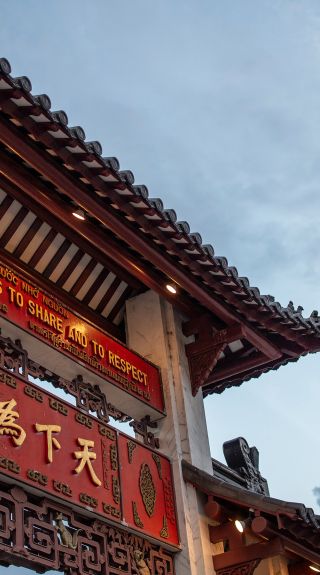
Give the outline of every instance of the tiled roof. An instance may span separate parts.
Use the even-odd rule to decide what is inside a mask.
[[[216,256],[211,245],[203,244],[200,233],[191,233],[188,222],[178,221],[176,213],[173,209],[165,209],[160,198],[150,198],[146,185],[134,185],[134,174],[130,170],[121,171],[118,159],[113,157],[104,157],[101,144],[96,141],[86,141],[84,129],[79,126],[72,127],[68,125],[68,119],[65,111],[52,111],[50,99],[47,95],[31,95],[31,81],[26,77],[15,78],[11,76],[11,69],[8,61],[2,57],[0,61],[0,106],[16,126],[24,128],[33,140],[44,146],[51,155],[59,158],[67,168],[79,174],[82,182],[93,186],[97,196],[122,213],[127,221],[135,225],[137,232],[167,259],[177,267],[177,284],[182,274],[192,280],[199,288],[207,293],[213,301],[217,301],[257,332],[267,338],[279,334],[285,339],[300,346],[297,356],[320,350],[320,319],[317,311],[313,311],[309,317],[303,317],[301,306],[295,307],[291,301],[285,308],[270,295],[262,295],[257,287],[251,286],[248,278],[240,276],[236,268],[230,265],[225,257]],[[267,365],[254,371],[246,376],[257,376],[262,372],[294,359],[286,356],[274,366]],[[230,385],[239,384],[247,377],[240,375],[239,382],[230,379]],[[208,388],[204,393],[211,393],[214,389]]]
[[[191,483],[202,492],[212,496],[223,505],[224,502],[233,505],[235,509],[242,508],[258,511],[270,521],[276,531],[297,541],[307,546],[320,554],[320,515],[316,515],[313,510],[300,503],[292,502],[288,502],[261,494],[252,492],[242,487],[236,485],[227,478],[223,479],[212,476],[202,471],[185,461],[182,464],[183,476],[186,481]]]

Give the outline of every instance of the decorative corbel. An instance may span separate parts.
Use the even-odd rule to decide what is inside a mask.
[[[200,388],[205,382],[216,365],[221,353],[224,349],[226,344],[224,343],[214,346],[210,341],[206,345],[202,344],[200,348],[192,350],[187,348],[186,351],[189,365],[192,389],[192,395],[195,396]],[[194,344],[188,344],[192,346]]]
[[[192,391],[194,397],[200,388],[204,385],[217,363],[220,355],[224,350],[226,345],[244,337],[242,327],[239,323],[215,332],[209,318],[206,316],[199,319],[198,323],[192,323],[192,331],[197,334],[196,339],[193,343],[186,344],[185,347],[189,365]],[[188,325],[183,332],[187,335],[190,335],[190,330]]]

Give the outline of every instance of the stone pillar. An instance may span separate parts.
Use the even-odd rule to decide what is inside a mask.
[[[129,347],[160,367],[162,376],[167,416],[158,422],[159,430],[160,450],[172,459],[182,551],[177,554],[175,565],[177,575],[212,575],[212,550],[208,535],[207,520],[201,512],[201,504],[193,487],[184,483],[181,470],[181,460],[184,459],[208,473],[212,473],[212,465],[202,396],[200,391],[196,397],[192,396],[188,366],[184,345],[187,341],[181,330],[182,319],[169,303],[152,291],[149,291],[132,299],[127,302],[127,331]]]

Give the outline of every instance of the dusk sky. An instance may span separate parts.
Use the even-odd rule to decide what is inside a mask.
[[[88,139],[101,141],[104,156],[117,156],[122,169],[132,169],[137,184],[146,184],[151,197],[161,197],[166,208],[174,208],[180,220],[187,220],[193,232],[200,232],[204,243],[211,243],[217,255],[222,255],[264,293],[273,295],[283,305],[293,302],[304,307],[305,317],[320,306],[320,225],[320,2],[316,0],[146,0],[54,0],[0,0],[0,55],[10,60],[13,76],[27,75],[31,80],[34,94],[46,93],[50,96],[53,110],[63,109],[67,112],[70,125],[82,125]],[[212,456],[223,461],[222,442],[241,435],[259,449],[261,473],[268,479],[271,496],[301,502],[320,513],[313,490],[320,482],[319,443],[319,356],[313,355],[206,400]]]

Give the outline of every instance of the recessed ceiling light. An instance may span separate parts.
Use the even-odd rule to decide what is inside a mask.
[[[237,519],[237,520],[234,521],[234,524],[237,530],[241,533],[245,532],[244,531],[245,523],[244,521],[241,521]]]
[[[78,209],[73,212],[72,211],[72,215],[76,218],[80,220],[85,220],[85,214],[83,210],[79,209]]]
[[[170,293],[175,294],[177,293],[177,291],[176,287],[172,284],[168,284],[167,283],[166,288]]]

